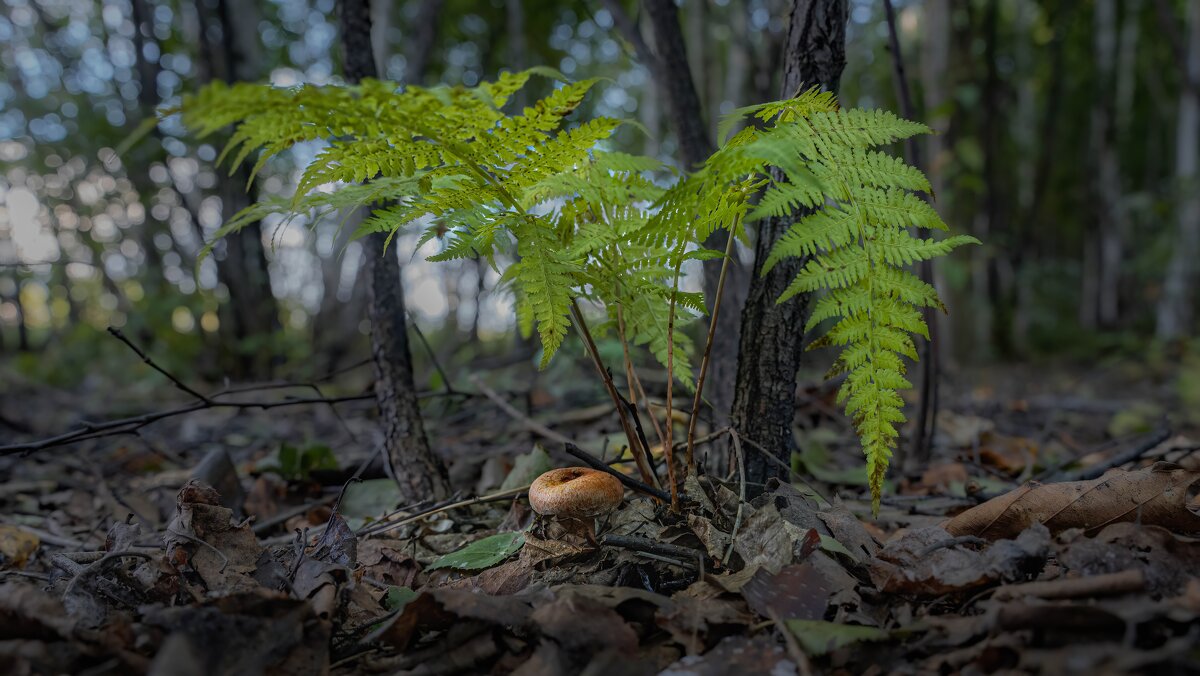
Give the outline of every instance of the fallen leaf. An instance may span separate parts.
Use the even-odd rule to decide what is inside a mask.
[[[450,568],[462,570],[480,570],[489,568],[503,561],[520,550],[525,543],[525,534],[521,532],[500,533],[477,540],[459,550],[441,557],[430,565],[426,570],[435,570],[441,568]]]
[[[16,526],[0,524],[0,567],[8,567],[23,568],[28,560],[40,545],[40,540],[37,535]]]
[[[773,676],[793,676],[798,673],[796,664],[790,660],[785,650],[769,637],[761,636],[756,637],[732,636],[723,639],[715,648],[703,655],[689,655],[668,666],[659,676],[724,676],[728,674],[769,674]]]
[[[762,568],[740,589],[751,610],[761,616],[771,618],[778,617],[804,619],[823,619],[832,590],[829,582],[815,566],[808,562],[784,567],[775,575]]]
[[[1131,521],[1146,525],[1158,525],[1179,534],[1200,534],[1200,516],[1189,508],[1189,490],[1200,478],[1200,472],[1188,470],[1170,463],[1159,462],[1149,467],[1135,471],[1112,470],[1096,480],[1026,485],[963,512],[943,524],[951,535],[971,535],[991,539],[1011,537],[1035,523],[1042,523],[1054,533],[1073,528],[1095,530],[1114,522]]]
[[[886,640],[889,636],[888,632],[879,628],[812,620],[793,619],[786,622],[787,627],[798,640],[806,653],[812,656],[820,656],[841,648],[861,642]]]
[[[539,476],[553,467],[552,459],[540,445],[536,445],[529,453],[518,456],[514,459],[513,467],[505,478],[500,487],[501,491],[515,489],[529,485]]]
[[[936,526],[914,530],[885,545],[871,563],[870,574],[877,588],[884,592],[899,593],[920,597],[939,596],[948,593],[967,591],[999,582],[1023,581],[1041,570],[1050,551],[1050,534],[1044,527],[1035,525],[1013,540],[999,540],[981,551],[970,549],[967,544],[956,543],[952,535]]]

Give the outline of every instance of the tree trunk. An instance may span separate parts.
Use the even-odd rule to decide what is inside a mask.
[[[715,148],[706,124],[703,110],[688,60],[677,8],[673,0],[645,0],[644,5],[649,19],[654,40],[655,53],[647,64],[664,94],[668,116],[676,133],[680,158],[686,170],[694,170],[712,154]],[[735,359],[739,341],[739,314],[744,305],[749,281],[744,267],[735,260],[727,268],[726,292],[714,337],[706,388],[706,397],[712,406],[715,423],[720,427],[726,423],[732,404],[737,368]],[[703,263],[705,300],[708,310],[712,310],[720,275],[721,260],[715,259]],[[703,244],[707,248],[722,251],[726,248],[728,233],[722,230],[712,234]]]
[[[270,378],[278,357],[269,339],[281,330],[278,302],[272,291],[261,223],[255,223],[223,239],[219,255],[215,257],[218,279],[228,292],[228,301],[220,305],[220,362],[226,374],[236,379]],[[258,80],[261,76],[262,57],[258,46],[257,13],[252,5],[233,5],[231,0],[218,0],[214,3],[203,3],[208,9],[198,11],[203,24],[219,25],[221,40],[205,46],[210,62],[204,70],[209,77],[229,82]],[[257,185],[249,183],[250,167],[244,164],[231,176],[221,181],[218,190],[222,208],[222,221],[228,221],[243,209],[257,201]]]
[[[1158,307],[1156,333],[1159,340],[1174,340],[1187,336],[1192,327],[1194,295],[1193,289],[1196,279],[1196,260],[1200,252],[1200,192],[1196,187],[1200,138],[1200,0],[1189,0],[1187,7],[1188,36],[1185,77],[1179,101],[1176,135],[1176,163],[1175,170],[1179,200],[1177,215],[1177,236],[1174,242],[1174,252],[1165,275],[1163,294]]]
[[[772,463],[761,452],[749,453],[746,458],[746,479],[750,487],[759,487],[771,476],[785,476],[794,444],[792,426],[795,410],[796,376],[803,348],[803,328],[809,307],[809,295],[801,295],[783,304],[775,303],[802,267],[803,261],[792,258],[779,263],[765,276],[761,274],[763,264],[772,248],[799,214],[791,218],[768,218],[759,223],[754,268],[747,301],[741,317],[742,326],[732,424],[743,438],[776,458],[782,464]],[[793,96],[802,85],[818,85],[827,90],[836,92],[845,62],[845,37],[848,5],[845,0],[797,0],[793,3],[784,55],[784,72],[781,88],[782,97]]]
[[[449,493],[446,471],[439,458],[433,454],[427,442],[414,383],[412,361],[407,332],[405,303],[397,250],[385,251],[386,236],[382,233],[373,233],[363,239],[369,299],[368,314],[371,325],[372,354],[376,373],[376,396],[384,426],[386,458],[405,501],[443,500]],[[342,0],[340,7],[345,79],[352,83],[376,76],[377,70],[370,45],[371,25],[369,0]]]
[[[1096,86],[1091,109],[1091,138],[1093,165],[1093,203],[1097,209],[1096,216],[1098,237],[1095,241],[1096,280],[1093,287],[1094,297],[1083,300],[1095,307],[1087,313],[1097,327],[1112,328],[1118,320],[1119,273],[1122,248],[1122,212],[1120,176],[1114,128],[1115,104],[1115,68],[1117,60],[1117,8],[1115,0],[1097,0],[1094,6],[1094,60],[1096,64]]]

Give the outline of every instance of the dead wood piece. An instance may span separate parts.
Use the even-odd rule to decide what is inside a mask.
[[[601,538],[600,544],[628,549],[642,553],[668,557],[685,562],[698,561],[702,567],[706,553],[700,550],[673,544],[658,542],[644,538],[633,536],[610,535]]]
[[[1146,583],[1145,575],[1141,569],[1133,569],[1115,573],[1095,575],[1077,578],[1066,578],[1048,581],[1037,581],[1025,583],[1005,585],[995,590],[994,597],[998,600],[1012,600],[1023,597],[1034,597],[1046,599],[1064,599],[1085,598],[1141,592],[1145,589]]]
[[[664,501],[670,501],[670,496],[667,492],[632,478],[615,470],[594,456],[581,449],[568,440],[563,444],[566,452],[594,469],[608,473],[618,479],[621,483],[630,488]]]

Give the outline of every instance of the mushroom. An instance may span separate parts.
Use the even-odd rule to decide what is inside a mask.
[[[595,543],[594,518],[610,512],[620,505],[623,498],[623,487],[615,477],[602,471],[580,467],[571,467],[552,470],[542,474],[531,485],[528,494],[530,505],[539,515],[583,522],[585,534],[589,541]]]

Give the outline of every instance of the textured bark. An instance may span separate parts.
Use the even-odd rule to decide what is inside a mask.
[[[405,501],[436,500],[445,498],[449,493],[445,469],[428,445],[416,394],[406,322],[404,295],[397,252],[393,249],[385,251],[386,237],[381,233],[375,233],[363,239],[369,297],[368,314],[371,326],[371,343],[376,375],[375,392],[385,434],[384,444],[388,462]],[[370,47],[371,19],[368,0],[343,0],[340,4],[344,76],[352,83],[377,76],[373,52]]]
[[[1097,0],[1094,6],[1094,58],[1097,74],[1091,113],[1092,187],[1098,238],[1088,238],[1089,245],[1097,247],[1095,258],[1096,279],[1092,286],[1095,295],[1082,301],[1090,307],[1084,318],[1090,322],[1083,325],[1088,328],[1111,328],[1117,323],[1119,308],[1118,304],[1123,228],[1120,171],[1115,134],[1115,71],[1117,60],[1117,3],[1113,0]]]
[[[221,363],[226,373],[237,379],[270,377],[277,357],[269,347],[274,342],[264,339],[281,331],[278,302],[272,291],[261,223],[255,223],[223,239],[221,256],[216,257],[217,277],[227,290],[229,297],[220,307]],[[207,19],[220,27],[221,42],[208,46],[206,52],[211,60],[206,70],[212,78],[230,82],[259,80],[262,76],[262,59],[257,32],[258,14],[253,7],[236,5],[230,0],[216,0]],[[218,193],[221,199],[223,220],[227,221],[243,209],[257,201],[257,185],[249,183],[250,165],[243,165],[230,177],[220,182]],[[249,348],[254,342],[267,347],[257,349]]]
[[[679,156],[686,169],[691,170],[702,164],[715,150],[689,63],[675,0],[645,0],[644,4],[654,39],[654,54],[642,54],[664,96],[667,112],[679,144]],[[733,397],[740,328],[739,315],[744,304],[749,283],[746,269],[735,261],[728,267],[724,298],[714,339],[705,393],[712,406],[716,424],[723,425],[727,420]],[[705,261],[703,268],[706,305],[711,313],[720,276],[721,260]],[[714,233],[703,243],[707,248],[722,251],[726,248],[728,233],[722,230]]]
[[[771,462],[760,452],[748,453],[746,459],[746,477],[749,487],[760,486],[771,476],[785,476],[794,444],[792,429],[795,407],[796,376],[803,347],[803,327],[809,308],[809,297],[804,294],[780,305],[776,301],[801,268],[802,260],[789,259],[777,265],[766,275],[762,275],[762,265],[771,249],[795,218],[768,218],[760,222],[748,299],[741,316],[742,332],[732,423],[742,437],[779,460],[783,467]],[[793,96],[801,86],[818,85],[827,90],[836,91],[845,62],[845,37],[847,6],[845,0],[796,0],[793,5],[784,54],[784,74],[780,91],[783,96]]]
[[[1158,306],[1156,334],[1160,340],[1174,340],[1187,336],[1191,330],[1194,316],[1194,287],[1197,275],[1197,258],[1200,254],[1200,194],[1195,185],[1198,177],[1200,144],[1200,0],[1189,0],[1187,7],[1187,37],[1185,79],[1178,106],[1175,172],[1180,199],[1177,215],[1177,236],[1172,258],[1166,272],[1162,297]]]
[[[422,85],[429,70],[436,38],[438,21],[443,8],[443,0],[422,0],[413,23],[415,33],[410,41],[408,53],[406,54],[407,64],[406,80],[411,84]]]

